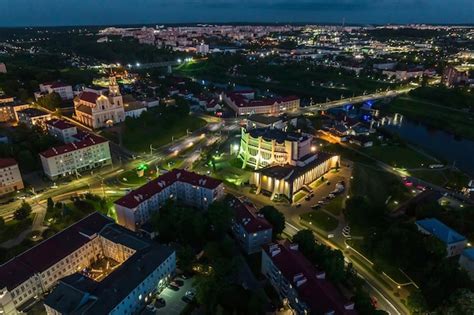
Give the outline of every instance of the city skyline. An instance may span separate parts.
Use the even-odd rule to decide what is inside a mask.
[[[470,24],[474,13],[474,3],[467,0],[444,1],[440,0],[431,1],[419,0],[386,0],[382,1],[360,0],[338,0],[334,1],[322,0],[298,0],[294,1],[282,0],[246,0],[242,1],[228,0],[209,1],[205,0],[180,0],[176,1],[164,0],[155,1],[149,0],[138,0],[134,6],[123,0],[112,1],[72,0],[65,1],[53,0],[41,0],[33,2],[26,0],[4,0],[4,9],[0,14],[0,27],[31,26],[103,25],[113,24],[196,23],[202,22],[217,23],[247,22],[314,23],[342,23],[343,19],[348,24],[395,24],[418,23],[447,24]]]

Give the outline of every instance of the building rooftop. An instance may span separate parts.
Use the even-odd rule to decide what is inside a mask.
[[[325,152],[319,152],[311,155],[315,158],[312,160],[309,159],[312,158],[307,156],[301,158],[309,161],[304,166],[290,165],[289,164],[268,166],[261,169],[254,171],[266,176],[277,179],[291,180],[293,178],[298,177],[306,173],[310,169],[325,162],[334,156]]]
[[[169,186],[177,182],[183,182],[200,187],[211,189],[217,188],[222,182],[219,180],[203,175],[179,169],[176,169],[164,174],[129,193],[115,202],[115,204],[129,208],[135,208],[141,203],[145,201]]]
[[[64,154],[70,152],[78,150],[91,146],[96,145],[102,143],[108,142],[108,140],[102,137],[98,136],[94,134],[82,133],[84,135],[81,140],[75,142],[53,147],[47,150],[40,153],[41,156],[48,158]]]
[[[83,101],[90,103],[94,103],[95,104],[97,99],[100,97],[100,94],[88,91],[84,91],[79,94],[78,98]]]
[[[17,164],[16,160],[12,158],[0,158],[0,168],[4,168],[12,166]]]
[[[66,129],[73,128],[76,126],[64,120],[58,119],[53,119],[48,121],[47,120],[46,124],[53,127],[57,129],[65,130]]]
[[[310,138],[306,135],[298,132],[286,132],[282,130],[274,128],[257,128],[245,131],[253,138],[261,137],[268,141],[274,140],[281,143],[285,141],[304,141]]]
[[[6,287],[11,290],[31,277],[35,274],[45,271],[50,267],[76,250],[90,241],[90,237],[98,233],[106,226],[114,223],[111,219],[99,213],[95,212],[46,240],[8,261],[0,266],[0,287]]]
[[[268,98],[257,100],[248,98],[244,95],[255,93],[254,91],[235,91],[226,93],[227,97],[238,107],[249,107],[270,106],[276,104],[274,103],[279,103],[299,100],[299,97],[295,96],[282,97],[276,98]]]
[[[44,303],[64,314],[107,314],[112,310],[120,303],[137,287],[167,259],[173,254],[172,248],[167,246],[136,238],[131,232],[120,228],[115,225],[108,230],[113,230],[117,229],[117,234],[122,234],[122,238],[134,238],[142,244],[132,256],[125,261],[116,269],[101,281],[97,282],[81,274],[76,273],[61,279],[55,289],[45,298]]]
[[[27,116],[30,117],[37,117],[42,116],[49,115],[49,113],[38,109],[36,108],[28,108],[21,110],[17,111],[18,114],[22,114]]]
[[[266,230],[272,229],[272,225],[263,217],[263,215],[257,213],[257,209],[252,205],[245,203],[235,197],[230,200],[230,206],[234,209],[235,213],[235,217],[236,223],[243,226],[247,233],[254,233]]]
[[[316,269],[306,257],[298,250],[298,246],[287,241],[277,244],[264,245],[263,249],[288,282],[295,287],[300,299],[306,304],[311,311],[311,314],[327,314],[333,311],[335,315],[351,315],[358,313],[354,310],[348,309],[353,303],[346,299],[337,289],[332,283],[325,279],[325,272]]]
[[[474,248],[467,248],[462,252],[462,256],[464,256],[469,259],[469,260],[474,261]]]
[[[434,218],[429,218],[425,219],[416,221],[416,224],[420,227],[440,240],[446,244],[450,244],[465,241],[466,238],[440,221]]]

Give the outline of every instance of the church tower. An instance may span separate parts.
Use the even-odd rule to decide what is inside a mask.
[[[123,100],[122,96],[120,92],[120,89],[115,76],[111,75],[109,79],[109,98],[112,104],[116,106],[123,106]]]

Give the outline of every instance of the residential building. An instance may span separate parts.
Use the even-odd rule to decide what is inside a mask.
[[[23,189],[24,187],[21,174],[17,163],[14,159],[8,158],[0,158],[0,196]]]
[[[18,314],[35,299],[41,298],[45,295],[44,303],[48,314],[133,314],[143,307],[152,292],[159,292],[174,273],[176,266],[175,252],[169,247],[141,238],[116,224],[109,218],[96,212],[79,221],[57,234],[24,252],[0,266],[0,310],[4,314]],[[102,280],[93,276],[91,265],[99,261],[112,262],[116,268],[111,268]]]
[[[1,62],[3,63],[0,63],[0,73],[4,73],[3,74],[7,73],[7,69],[5,63]]]
[[[74,100],[75,118],[81,123],[93,129],[109,127],[115,124],[123,122],[125,119],[124,103],[116,78],[112,76],[109,83],[109,89],[108,93],[101,92],[91,89],[82,91]]]
[[[65,143],[70,143],[78,140],[74,137],[77,133],[77,129],[76,126],[64,120],[57,119],[53,119],[46,122],[46,125],[48,133],[61,141]]]
[[[419,231],[424,234],[433,236],[440,240],[446,247],[447,257],[450,257],[460,255],[463,251],[467,244],[467,239],[463,236],[440,221],[434,218],[428,218],[416,221],[416,222]]]
[[[116,201],[115,206],[119,224],[131,230],[136,230],[142,225],[147,222],[153,213],[158,211],[167,201],[174,200],[179,203],[202,209],[206,209],[213,202],[223,197],[224,193],[224,187],[221,181],[205,176],[184,170],[175,169],[158,177]]]
[[[235,91],[233,92],[223,93],[221,97],[224,102],[235,111],[236,115],[241,116],[241,115],[262,114],[276,114],[299,109],[300,105],[300,100],[297,96],[292,96],[277,98],[271,98],[256,100],[254,91]]]
[[[317,270],[314,266],[298,249],[298,245],[286,241],[281,243],[265,245],[262,251],[261,271],[282,299],[286,299],[294,314],[298,314],[353,315],[358,313],[354,308],[354,303],[345,298],[331,282],[326,279],[325,271]]]
[[[18,110],[16,113],[18,117],[18,122],[23,123],[30,128],[33,128],[33,126],[37,126],[45,130],[46,130],[46,122],[50,120],[51,118],[51,114],[47,112],[34,108],[25,108],[27,109]]]
[[[255,169],[275,164],[286,164],[295,165],[299,159],[311,153],[311,143],[313,139],[311,135],[295,132],[286,132],[282,130],[274,128],[255,128],[253,129],[241,128],[241,139],[239,155],[243,162],[243,167],[249,166]]]
[[[465,249],[464,249],[460,256],[459,260],[459,264],[468,274],[470,278],[474,280],[474,248],[467,248]]]
[[[202,43],[197,46],[196,47],[196,53],[200,54],[205,55],[209,54],[209,45]]]
[[[132,95],[125,95],[123,98],[125,117],[138,118],[140,117],[143,112],[147,111],[147,107],[144,102],[136,100]]]
[[[247,130],[258,128],[274,128],[283,130],[287,125],[287,121],[283,118],[280,116],[257,115],[256,115],[252,115],[247,117],[246,122],[246,126]]]
[[[444,69],[442,77],[442,83],[449,87],[457,86],[458,85],[463,83],[467,83],[469,79],[469,73],[466,71],[461,71],[452,66],[448,66],[448,67]]]
[[[73,142],[51,148],[40,153],[40,157],[45,175],[52,180],[61,177],[75,174],[103,166],[112,164],[109,141],[102,137],[93,134],[85,133],[78,133],[73,137],[77,140]]]
[[[239,244],[247,254],[252,254],[261,251],[262,246],[271,242],[272,238],[272,225],[266,220],[262,214],[257,213],[257,210],[254,205],[247,202],[245,202],[233,197],[229,201],[230,207],[234,210],[235,214],[232,226],[232,232],[234,236],[238,241]]]
[[[58,94],[61,98],[63,100],[71,100],[75,97],[74,96],[73,90],[71,85],[68,85],[61,82],[51,82],[47,83],[44,83],[39,85],[40,91],[35,93],[35,99],[37,100],[41,97],[47,94],[50,94],[54,92]]]
[[[30,107],[30,105],[22,102],[18,100],[13,97],[4,96],[0,96],[0,122],[5,122],[18,121],[18,118],[16,112],[19,110],[25,109]]]

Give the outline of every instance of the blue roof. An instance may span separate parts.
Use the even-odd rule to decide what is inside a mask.
[[[467,240],[466,238],[440,221],[436,219],[432,218],[425,219],[416,221],[417,225],[440,240],[446,244],[450,244],[459,242]]]
[[[468,248],[463,251],[462,255],[466,257],[470,260],[474,260],[474,248]]]

